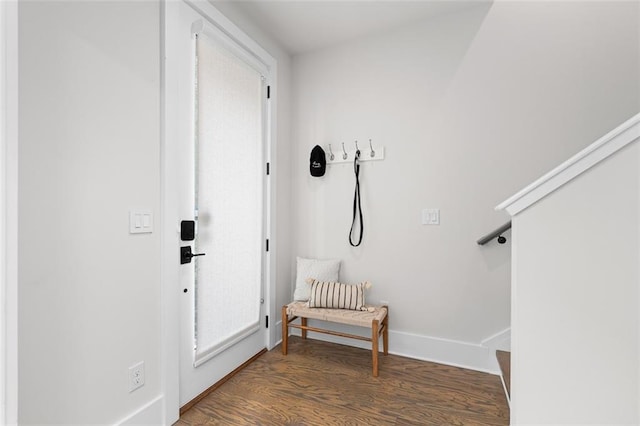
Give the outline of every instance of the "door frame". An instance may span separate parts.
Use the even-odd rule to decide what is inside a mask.
[[[18,287],[17,273],[18,223],[18,5],[17,1],[0,1],[0,103],[0,193],[0,359],[0,424],[17,424],[18,414]]]
[[[275,279],[277,254],[275,248],[276,231],[275,226],[276,199],[275,176],[276,141],[277,93],[277,60],[208,2],[201,0],[162,0],[161,5],[161,132],[161,230],[162,260],[161,264],[162,312],[162,389],[164,396],[164,424],[173,424],[179,417],[179,382],[180,302],[178,249],[179,245],[178,224],[181,219],[173,208],[174,202],[173,196],[177,191],[177,181],[173,164],[174,152],[178,147],[176,141],[176,126],[174,121],[176,105],[171,103],[178,91],[175,66],[167,55],[172,38],[172,23],[182,1],[206,17],[208,22],[229,36],[235,42],[253,54],[268,67],[270,76],[271,95],[266,117],[268,129],[266,137],[265,160],[270,163],[270,174],[266,180],[265,194],[266,198],[265,210],[266,216],[265,235],[271,241],[266,258],[264,274],[265,286],[265,315],[275,319],[276,311]],[[270,351],[275,345],[277,336],[275,322],[271,320],[265,345]]]

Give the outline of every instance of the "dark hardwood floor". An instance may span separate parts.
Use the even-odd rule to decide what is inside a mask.
[[[509,410],[499,376],[391,355],[380,357],[380,374],[378,378],[372,377],[370,351],[316,340],[291,337],[288,356],[282,355],[280,346],[264,354],[182,415],[176,425],[366,425],[509,425]]]

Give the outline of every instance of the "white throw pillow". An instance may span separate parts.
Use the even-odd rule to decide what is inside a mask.
[[[294,293],[294,300],[299,301],[307,301],[310,296],[310,284],[306,283],[307,278],[313,278],[322,281],[331,281],[335,282],[339,281],[340,260],[331,259],[327,260],[309,259],[297,257],[297,264],[296,285]]]

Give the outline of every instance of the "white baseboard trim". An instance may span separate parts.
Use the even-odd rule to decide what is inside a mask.
[[[500,374],[499,367],[495,358],[495,349],[482,344],[477,344],[433,337],[398,331],[389,330],[389,352],[395,355],[464,368],[496,375]],[[356,347],[367,349],[371,348],[370,343],[342,337],[310,332],[307,337],[314,339]],[[322,327],[364,336],[362,328],[335,325],[323,322]],[[291,332],[292,335],[300,336],[300,330],[294,328]],[[501,339],[506,332],[510,333],[510,329],[499,333]]]
[[[490,369],[496,371],[500,374],[500,368],[495,355],[496,350],[500,350],[510,352],[511,350],[511,327],[506,329],[483,340],[481,343],[482,346],[488,348],[489,353],[490,357],[489,361],[491,365],[490,364]]]
[[[505,351],[510,352],[511,348],[511,329],[510,327],[485,339],[481,343],[481,345],[492,349]]]
[[[282,322],[281,320],[276,322],[276,329],[274,334],[275,336],[275,340],[273,346],[268,349],[272,349],[281,343],[282,339]]]
[[[128,416],[115,424],[118,426],[134,426],[132,425],[143,426],[160,425],[165,424],[164,418],[163,395],[159,395]]]
[[[499,369],[495,368],[491,362],[491,357],[496,358],[489,351],[487,347],[477,344],[414,334],[402,332],[395,332],[390,329],[390,352],[395,354],[417,359],[474,370],[499,375]]]

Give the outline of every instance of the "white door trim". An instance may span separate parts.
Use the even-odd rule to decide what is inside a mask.
[[[17,424],[18,408],[18,361],[17,272],[18,184],[18,28],[17,1],[0,1],[0,100],[1,104],[0,125],[0,239],[0,317],[1,328],[0,333],[0,424]]]
[[[161,182],[162,211],[161,213],[162,233],[162,337],[163,362],[164,424],[172,424],[179,418],[179,369],[180,317],[179,290],[178,236],[178,224],[180,219],[172,206],[172,194],[176,189],[176,182],[171,173],[171,161],[174,157],[176,127],[168,118],[176,116],[174,111],[175,105],[170,105],[167,100],[176,89],[175,71],[170,58],[167,58],[168,46],[172,39],[171,24],[177,13],[179,2],[164,0],[161,7],[161,44],[162,52],[161,79]],[[271,100],[267,118],[270,124],[265,160],[271,163],[271,171],[267,186],[267,224],[266,235],[270,240],[270,251],[266,267],[265,313],[273,319],[276,313],[275,280],[276,265],[275,240],[275,211],[276,201],[274,165],[276,142],[276,126],[277,62],[272,56],[208,2],[183,0],[208,19],[210,24],[221,30],[241,46],[252,52],[268,67],[270,75]],[[267,348],[271,349],[276,343],[276,329],[274,321],[270,321]]]

